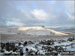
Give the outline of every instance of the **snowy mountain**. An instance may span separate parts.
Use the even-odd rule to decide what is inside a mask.
[[[21,27],[17,29],[23,33],[33,35],[63,35],[68,36],[68,34],[61,32],[60,32],[50,29],[43,27],[35,26],[37,27],[32,26],[34,27]]]

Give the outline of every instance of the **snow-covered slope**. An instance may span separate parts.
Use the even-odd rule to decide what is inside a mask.
[[[50,29],[44,27],[40,27],[36,26],[38,27],[21,27],[17,29],[23,33],[33,35],[63,35],[68,36],[68,34],[61,32],[60,32]]]

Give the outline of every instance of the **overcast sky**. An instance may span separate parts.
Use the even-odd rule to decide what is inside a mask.
[[[32,1],[28,1],[22,0],[23,1],[19,0],[20,1],[14,0],[11,1],[9,0],[4,1],[6,0],[0,0],[0,26],[27,26],[38,25],[53,26],[61,26],[68,25],[66,26],[74,25],[74,21],[75,17],[74,19],[75,14],[74,7],[74,0],[68,0],[60,1],[56,0],[48,1],[50,0],[44,1],[34,1],[34,0]]]

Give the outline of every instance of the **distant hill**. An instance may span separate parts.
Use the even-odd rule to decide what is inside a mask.
[[[40,27],[36,26],[38,27],[21,27],[17,29],[23,33],[33,35],[63,35],[67,36],[68,34],[61,32],[60,32],[50,29],[44,27]]]

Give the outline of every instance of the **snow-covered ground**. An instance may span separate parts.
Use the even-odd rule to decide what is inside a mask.
[[[21,27],[16,30],[21,31],[21,33],[33,35],[58,35],[59,36],[63,35],[67,36],[69,35],[63,32],[59,32],[52,29],[49,29],[45,27],[41,27],[37,26],[39,27]]]
[[[57,40],[52,39],[46,40],[30,41],[14,41],[10,42],[12,41],[4,43],[0,43],[1,44],[0,49],[1,53],[3,53],[5,55],[55,55],[60,56],[61,54],[59,53],[62,53],[64,51],[70,51],[71,53],[71,51],[75,52],[75,39],[71,37],[71,38],[66,39],[62,39],[61,41],[61,39],[59,40],[55,39]],[[74,53],[74,55],[75,55],[75,54]]]

